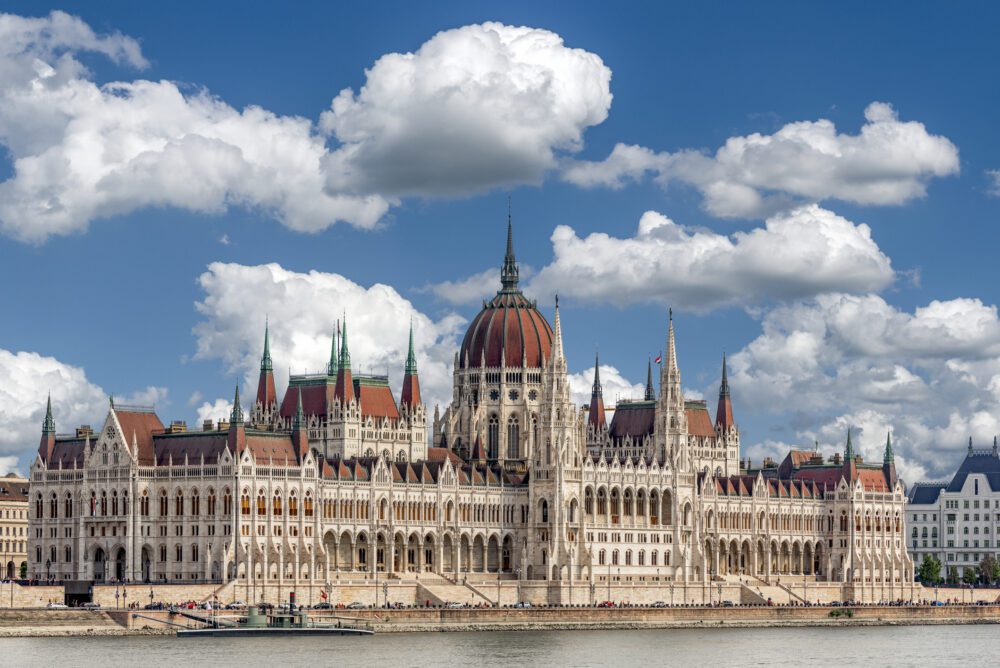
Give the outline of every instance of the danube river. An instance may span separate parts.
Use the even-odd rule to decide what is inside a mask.
[[[0,664],[8,666],[151,666],[297,666],[326,665],[386,668],[393,666],[597,666],[724,665],[747,666],[859,665],[902,666],[989,665],[1000,650],[1000,629],[995,625],[968,625],[960,626],[933,626],[617,631],[573,631],[383,634],[365,638],[318,637],[310,638],[182,639],[171,637],[0,638]]]

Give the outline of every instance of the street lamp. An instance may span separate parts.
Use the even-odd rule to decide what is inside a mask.
[[[718,600],[720,606],[722,602],[721,595],[722,597],[722,584],[718,582],[717,586],[718,590]]]
[[[389,607],[388,594],[388,582],[383,582],[383,593],[384,605],[387,609]]]
[[[669,585],[670,593],[670,604],[672,608],[674,604],[674,586],[673,582]]]
[[[517,591],[516,589],[517,597],[517,603],[520,603],[520,575],[521,571],[518,566],[515,570],[516,579],[516,583]]]

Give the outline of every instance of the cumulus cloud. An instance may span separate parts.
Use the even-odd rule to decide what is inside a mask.
[[[842,450],[848,426],[856,428],[855,442],[867,460],[880,460],[888,429],[893,431],[899,468],[911,483],[929,476],[946,476],[953,471],[970,435],[985,447],[1000,430],[1000,324],[996,307],[968,298],[932,302],[906,313],[875,295],[825,295],[772,309],[763,316],[761,334],[730,359],[730,382],[739,411],[782,416],[786,426],[808,445],[817,439],[827,453]]]
[[[500,287],[500,268],[490,268],[464,278],[452,281],[446,281],[426,285],[416,290],[420,293],[428,293],[433,295],[438,299],[453,305],[473,305],[492,297]],[[534,274],[534,270],[529,265],[519,264],[519,278],[523,283]]]
[[[814,204],[769,217],[764,227],[727,236],[679,225],[660,213],[649,211],[642,216],[635,237],[623,239],[596,232],[581,239],[570,226],[559,225],[552,234],[554,260],[539,272],[528,288],[538,294],[559,294],[594,301],[621,304],[641,302],[663,302],[695,310],[707,310],[728,304],[799,298],[829,292],[865,292],[886,287],[895,278],[889,258],[878,248],[867,225],[855,224]]]
[[[611,102],[610,84],[611,72],[597,55],[579,49],[567,48],[560,36],[547,30],[488,23],[439,32],[413,53],[382,55],[366,73],[366,82],[357,93],[346,88],[333,100],[330,110],[322,114],[320,126],[343,144],[328,160],[330,187],[398,195],[456,195],[506,184],[541,182],[544,173],[555,166],[557,152],[579,150],[585,128],[605,121]]]
[[[839,133],[831,120],[791,122],[772,135],[754,134],[729,138],[712,156],[698,151],[658,152],[641,146],[618,144],[604,161],[566,161],[562,178],[584,187],[602,186],[616,188],[650,175],[664,186],[674,181],[691,185],[701,192],[706,210],[719,217],[762,217],[797,204],[833,199],[869,205],[896,205],[924,195],[930,179],[959,173],[958,149],[946,137],[930,134],[921,122],[900,120],[891,105],[875,101],[865,109],[865,123],[856,135]]]
[[[34,352],[13,352],[0,349],[0,377],[5,380],[0,386],[0,462],[11,458],[20,462],[22,473],[26,472],[37,448],[46,407],[46,395],[51,394],[54,418],[59,432],[69,432],[82,423],[97,425],[102,422],[108,408],[108,393],[88,379],[83,369]],[[167,396],[166,388],[148,387],[120,399],[121,403],[148,405],[166,401]],[[7,465],[0,463],[0,469]]]
[[[641,399],[644,395],[645,386],[641,383],[633,383],[623,376],[616,367],[609,365],[601,365],[600,370],[602,389],[602,396],[606,407],[610,408],[616,405],[618,401],[626,399]],[[569,376],[571,399],[577,405],[589,405],[592,393],[594,370],[594,366]]]
[[[206,421],[218,422],[221,421],[228,421],[231,415],[233,404],[232,400],[218,398],[213,402],[204,401],[196,410],[197,416],[197,425],[200,426]]]
[[[366,83],[357,94],[345,88],[322,116],[322,131],[308,118],[278,115],[255,105],[238,110],[204,89],[189,90],[169,81],[132,80],[98,84],[77,57],[82,51],[102,54],[123,65],[141,69],[147,65],[136,40],[119,34],[97,35],[81,19],[57,11],[38,20],[0,14],[0,142],[12,158],[13,176],[0,184],[0,232],[36,244],[50,237],[84,231],[91,221],[156,205],[215,215],[235,206],[260,211],[296,231],[315,232],[340,221],[371,229],[403,195],[459,195],[496,186],[539,181],[560,154],[579,149],[585,128],[605,119],[610,102],[610,72],[594,54],[566,47],[554,32],[489,23],[438,33],[415,53],[383,55],[368,72]]]
[[[231,372],[242,373],[251,393],[256,389],[263,339],[265,313],[269,316],[270,342],[276,381],[282,389],[287,383],[288,373],[316,372],[325,369],[330,358],[331,340],[337,319],[346,313],[348,341],[354,372],[389,374],[397,399],[407,351],[408,329],[412,320],[415,350],[425,404],[450,402],[452,362],[465,319],[450,313],[436,320],[418,310],[392,287],[379,283],[366,288],[338,274],[313,271],[306,273],[292,272],[275,263],[251,266],[213,262],[198,280],[205,296],[195,306],[204,319],[195,326],[198,359],[221,359]],[[217,417],[222,400],[201,406],[198,418]]]

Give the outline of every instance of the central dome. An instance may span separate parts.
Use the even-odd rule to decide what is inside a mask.
[[[551,353],[553,332],[549,324],[533,302],[527,299],[518,288],[518,269],[513,251],[511,224],[508,220],[507,250],[501,272],[502,287],[491,301],[484,304],[483,308],[471,323],[464,337],[460,351],[459,362],[461,368],[500,367],[502,362],[507,367],[528,367],[541,368]]]

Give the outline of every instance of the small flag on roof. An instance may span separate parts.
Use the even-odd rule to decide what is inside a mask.
[[[660,364],[662,360],[662,355],[659,355],[655,358],[654,363]]]

